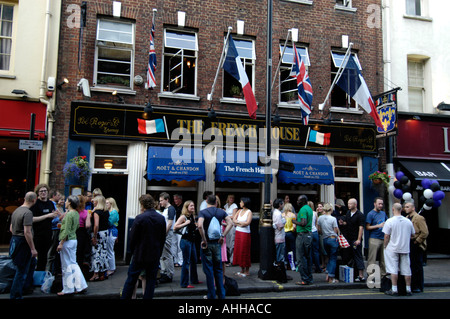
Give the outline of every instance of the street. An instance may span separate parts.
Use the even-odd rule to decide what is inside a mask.
[[[386,295],[378,291],[378,289],[336,289],[318,290],[296,291],[277,292],[257,293],[250,293],[242,294],[239,296],[228,297],[227,299],[253,300],[257,299],[261,300],[262,299],[266,302],[270,300],[313,299],[348,299],[371,300],[395,300],[399,299],[404,300],[417,299],[422,300],[426,299],[427,300],[450,299],[450,287],[431,287],[426,289],[423,293],[414,294],[408,297],[404,296],[394,297]],[[157,299],[177,299],[181,298],[186,299],[186,296],[175,296],[173,297],[154,298]],[[203,295],[191,295],[188,299],[203,299]]]

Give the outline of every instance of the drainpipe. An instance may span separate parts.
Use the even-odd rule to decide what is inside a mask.
[[[54,99],[46,100],[47,80],[47,67],[48,51],[49,33],[51,13],[51,0],[47,0],[46,13],[45,19],[44,40],[41,75],[39,99],[41,103],[45,104],[47,109],[47,143],[44,166],[44,178],[43,182],[49,184],[50,166],[51,150],[52,146],[53,124],[54,123],[53,114],[55,108],[54,105]]]

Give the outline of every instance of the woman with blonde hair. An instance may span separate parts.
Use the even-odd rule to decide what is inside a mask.
[[[291,220],[296,220],[297,217],[294,211],[293,205],[290,203],[285,203],[283,209],[282,216],[285,218],[286,222],[284,229],[285,231],[285,241],[286,245],[285,254],[285,264],[287,269],[296,270],[291,268],[290,263],[288,257],[289,252],[293,251],[293,262],[295,265],[296,255],[295,243],[296,239],[296,227]]]
[[[325,204],[323,209],[325,213],[318,218],[318,231],[322,234],[324,247],[329,257],[329,260],[327,266],[327,270],[328,274],[326,280],[330,283],[336,283],[337,281],[335,278],[337,256],[337,252],[339,247],[338,237],[339,233],[339,227],[338,229],[337,219],[331,215],[333,211],[333,206],[329,203]]]
[[[180,246],[183,256],[183,261],[181,269],[181,280],[180,284],[181,288],[195,288],[192,284],[196,284],[200,283],[198,279],[197,268],[197,264],[196,266],[197,259],[195,243],[195,233],[196,229],[195,218],[195,205],[193,201],[189,200],[183,204],[183,206],[181,214],[174,226],[174,231],[181,233],[182,235],[180,242]],[[190,280],[191,284],[188,284]]]
[[[92,244],[91,267],[90,271],[94,273],[90,280],[91,281],[100,281],[105,279],[103,273],[108,270],[107,249],[108,233],[109,213],[106,209],[106,200],[102,195],[98,195],[93,198],[94,210],[91,215],[92,233]]]
[[[109,268],[106,273],[107,278],[108,277],[114,274],[116,269],[115,258],[114,246],[117,241],[118,233],[118,228],[117,230],[119,219],[119,209],[114,198],[110,197],[107,198],[105,203],[106,205],[106,209],[109,213],[108,226],[108,231],[107,252],[107,256]]]

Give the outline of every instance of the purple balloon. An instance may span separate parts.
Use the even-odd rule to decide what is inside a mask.
[[[434,207],[436,208],[441,206],[442,203],[441,200],[435,200],[433,206]]]
[[[396,179],[399,180],[404,176],[404,173],[402,171],[398,171],[395,176],[396,176]]]
[[[422,187],[425,189],[431,188],[430,187],[432,183],[429,179],[423,179],[421,183]]]
[[[395,189],[393,194],[396,198],[401,199],[403,195],[403,191],[400,189]]]
[[[433,198],[435,201],[439,201],[443,199],[445,197],[445,193],[443,191],[439,190],[435,192],[434,191]]]

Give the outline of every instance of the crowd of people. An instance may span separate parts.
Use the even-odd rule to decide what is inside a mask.
[[[313,273],[327,272],[326,280],[331,284],[337,283],[338,264],[351,266],[356,273],[355,281],[365,281],[365,266],[363,254],[363,230],[369,231],[367,265],[378,263],[382,279],[389,273],[392,279],[392,287],[387,293],[393,295],[397,294],[397,273],[406,276],[407,293],[423,291],[423,259],[428,231],[424,218],[415,212],[414,203],[396,204],[392,207],[393,217],[389,218],[383,210],[384,204],[382,197],[374,200],[374,209],[365,216],[359,209],[355,198],[349,199],[347,205],[339,198],[334,204],[321,202],[314,204],[304,195],[300,195],[297,200],[296,210],[288,197],[275,199],[272,203],[272,217],[274,232],[274,265],[297,271],[300,277],[297,285],[309,285],[313,283]],[[222,206],[219,196],[207,191],[197,213],[195,203],[191,200],[183,201],[182,195],[176,194],[172,197],[164,191],[157,199],[146,193],[139,198],[141,212],[134,220],[129,239],[129,245],[132,256],[121,298],[135,298],[139,278],[142,284],[144,298],[152,298],[156,285],[173,281],[175,267],[181,267],[180,288],[193,288],[200,283],[197,271],[197,262],[201,261],[208,289],[207,299],[225,298],[225,269],[231,265],[241,267],[234,275],[244,278],[250,275],[251,259],[251,224],[253,217],[250,198],[243,196],[236,202],[233,194],[227,196],[226,203]],[[101,281],[113,275],[116,270],[114,248],[118,235],[119,210],[113,197],[105,198],[100,189],[77,196],[71,195],[65,200],[59,192],[50,190],[46,184],[39,184],[34,191],[26,194],[24,203],[12,217],[10,254],[18,270],[11,291],[11,298],[21,298],[24,292],[32,288],[32,271],[48,271],[63,278],[59,295],[83,292],[87,289],[89,281]],[[342,236],[347,240],[348,248],[339,244]],[[68,284],[69,276],[72,281],[75,276],[76,285]]]
[[[50,273],[54,279],[53,286],[59,295],[78,293],[85,291],[88,287],[87,282],[102,280],[114,274],[116,269],[114,247],[117,240],[118,232],[119,210],[113,197],[105,199],[100,189],[96,189],[83,195],[69,195],[66,200],[58,190],[52,190],[45,184],[38,184],[33,192],[28,192],[25,196],[24,203],[12,214],[10,230],[12,234],[10,249],[10,255],[17,270],[15,275],[10,293],[10,299],[21,299],[24,294],[32,292],[33,288],[33,275],[35,271]]]

